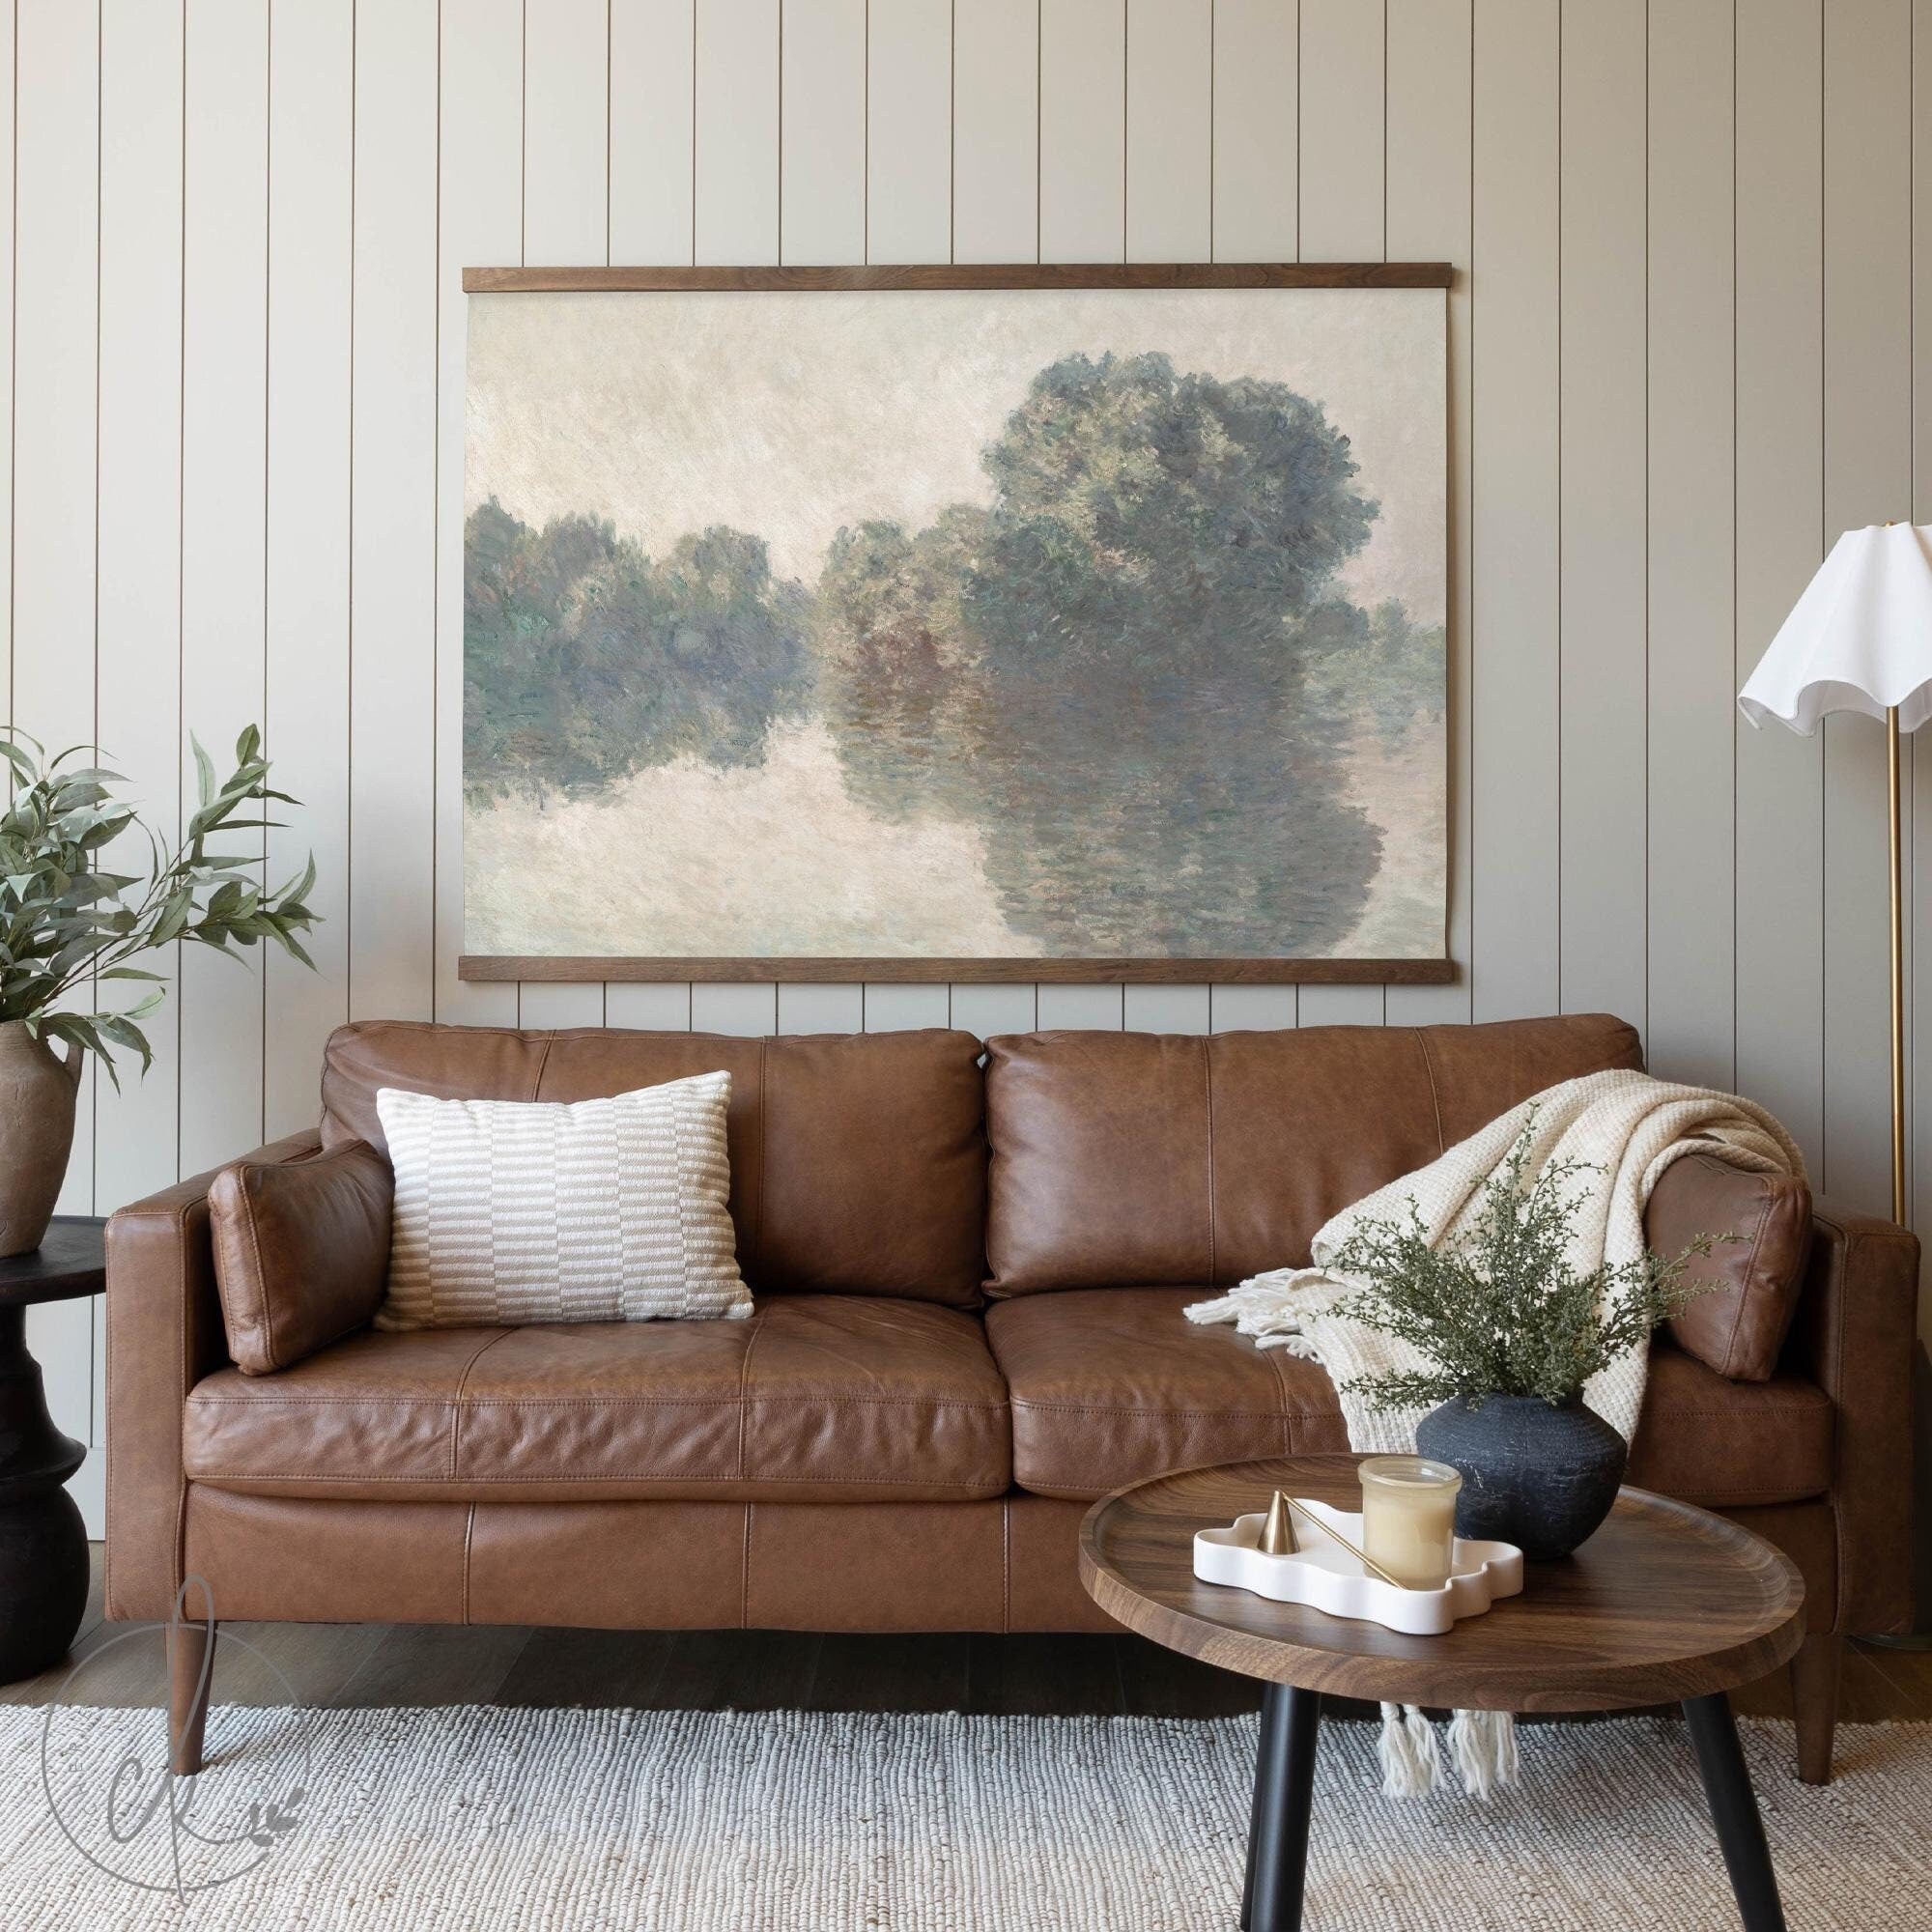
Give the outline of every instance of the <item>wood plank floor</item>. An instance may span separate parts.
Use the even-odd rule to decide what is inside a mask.
[[[487,1703],[509,1706],[611,1706],[651,1709],[789,1709],[1010,1715],[1136,1715],[1206,1718],[1257,1709],[1260,1687],[1131,1635],[857,1635],[754,1632],[618,1633],[545,1628],[235,1623],[223,1627],[253,1649],[224,1651],[214,1694],[222,1702],[273,1705],[286,1701],[289,1690],[310,1706],[377,1707]],[[99,1544],[88,1608],[71,1659],[32,1679],[0,1688],[0,1703],[35,1705],[63,1692],[74,1661],[97,1658],[74,1690],[97,1704],[157,1704],[163,1695],[157,1644],[113,1644],[123,1628],[102,1621]],[[1932,1653],[1848,1645],[1839,1713],[1845,1722],[1932,1719]],[[1789,1716],[1788,1690],[1781,1673],[1736,1695],[1737,1708],[1751,1715]]]

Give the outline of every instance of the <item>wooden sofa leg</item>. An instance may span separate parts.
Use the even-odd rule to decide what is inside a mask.
[[[1796,1725],[1799,1778],[1806,1783],[1823,1784],[1831,1781],[1842,1640],[1836,1633],[1814,1633],[1807,1635],[1789,1666]]]
[[[172,1771],[179,1776],[191,1776],[202,1770],[206,1714],[212,1687],[213,1662],[210,1627],[203,1623],[177,1622],[168,1627],[167,1643],[169,1686],[169,1736]]]

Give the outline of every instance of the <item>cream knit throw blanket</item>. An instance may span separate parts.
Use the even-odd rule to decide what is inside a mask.
[[[1637,1260],[1645,1249],[1643,1212],[1656,1180],[1675,1159],[1699,1151],[1748,1171],[1804,1176],[1803,1155],[1779,1123],[1764,1110],[1737,1096],[1616,1069],[1554,1085],[1495,1120],[1426,1166],[1372,1193],[1335,1215],[1312,1238],[1310,1267],[1271,1270],[1185,1312],[1194,1322],[1234,1322],[1263,1348],[1280,1347],[1324,1365],[1337,1387],[1351,1448],[1370,1453],[1410,1453],[1422,1408],[1378,1411],[1348,1384],[1365,1376],[1428,1366],[1413,1346],[1339,1316],[1335,1306],[1362,1285],[1330,1273],[1325,1264],[1363,1219],[1407,1219],[1412,1201],[1433,1246],[1467,1231],[1480,1211],[1484,1190],[1526,1125],[1534,1124],[1525,1180],[1555,1159],[1586,1162],[1595,1172],[1577,1177],[1570,1263],[1577,1273]],[[1506,1714],[1458,1712],[1449,1739],[1466,1786],[1480,1797],[1515,1776],[1514,1728]],[[1435,1735],[1418,1711],[1384,1705],[1383,1769],[1391,1796],[1429,1790],[1437,1759]],[[1647,1351],[1638,1347],[1586,1383],[1584,1400],[1628,1440],[1634,1433],[1644,1390]]]

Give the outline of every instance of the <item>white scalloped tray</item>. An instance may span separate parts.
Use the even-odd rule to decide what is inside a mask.
[[[1375,1622],[1397,1632],[1417,1635],[1445,1634],[1459,1620],[1484,1612],[1496,1601],[1521,1591],[1523,1555],[1517,1547],[1498,1542],[1455,1539],[1450,1580],[1438,1590],[1413,1590],[1390,1584],[1366,1573],[1357,1559],[1318,1531],[1300,1525],[1301,1550],[1287,1554],[1267,1554],[1258,1547],[1266,1517],[1260,1513],[1240,1516],[1231,1527],[1201,1529],[1194,1537],[1194,1573],[1204,1581],[1244,1589],[1276,1602],[1303,1604],[1339,1617]],[[1296,1499],[1356,1546],[1362,1544],[1362,1517],[1309,1499]]]

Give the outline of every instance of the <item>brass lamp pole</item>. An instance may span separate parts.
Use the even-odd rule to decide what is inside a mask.
[[[1891,1219],[1901,1226],[1909,1226],[1906,1198],[1905,1158],[1903,885],[1900,790],[1900,738],[1899,706],[1887,706],[1888,784],[1889,861],[1891,1183]]]

